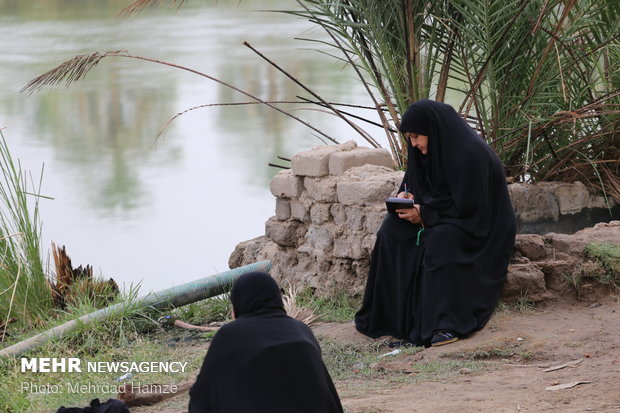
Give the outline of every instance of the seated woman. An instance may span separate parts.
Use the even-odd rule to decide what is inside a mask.
[[[513,208],[509,198],[503,166],[492,149],[448,104],[423,99],[411,105],[403,116],[400,127],[408,142],[407,169],[397,197],[414,199],[414,208],[389,213],[378,232],[362,306],[355,317],[356,329],[369,337],[390,336],[415,345],[441,345],[451,343],[484,327],[496,306],[507,271],[515,240],[516,222]]]
[[[343,412],[335,387],[322,360],[319,346],[311,331],[305,324],[286,315],[280,291],[276,283],[267,273],[253,272],[241,276],[234,283],[231,293],[234,321],[222,327],[214,337],[195,383],[190,390],[189,413],[278,413],[301,412],[314,413],[319,412],[332,413]]]

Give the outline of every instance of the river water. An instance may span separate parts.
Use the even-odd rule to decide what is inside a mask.
[[[268,100],[292,100],[302,91],[242,44],[246,40],[327,99],[338,102],[369,104],[366,94],[349,69],[297,37],[325,37],[307,21],[285,14],[256,11],[291,8],[296,2],[280,0],[190,2],[179,10],[162,7],[125,20],[116,15],[130,0],[48,0],[42,1],[0,0],[0,125],[14,155],[37,178],[44,164],[42,194],[54,198],[41,200],[43,251],[47,260],[52,242],[66,247],[74,266],[92,264],[97,275],[114,278],[121,286],[140,285],[141,293],[165,288],[228,269],[227,260],[237,243],[264,234],[264,223],[274,212],[275,200],[269,191],[270,179],[280,170],[268,166],[268,162],[287,164],[276,157],[288,157],[322,143],[307,127],[261,105],[217,106],[191,111],[174,121],[161,138],[155,139],[164,124],[176,113],[197,105],[250,101],[246,97],[194,74],[159,65],[125,58],[106,58],[81,81],[68,87],[46,88],[30,96],[19,91],[28,81],[76,55],[98,51],[118,50],[183,65],[206,73]],[[352,139],[364,144],[344,122],[319,111],[303,110],[292,112],[342,142]]]

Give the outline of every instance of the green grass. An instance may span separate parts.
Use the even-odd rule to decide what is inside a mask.
[[[520,295],[514,303],[508,303],[502,300],[498,301],[498,303],[495,309],[495,314],[509,314],[514,313],[529,314],[533,312],[536,308],[534,303],[530,301],[528,297],[527,292]]]
[[[612,286],[615,288],[620,290],[620,246],[606,242],[596,242],[587,245],[585,251],[587,257],[595,261],[602,267],[603,271],[593,273],[592,276],[599,282],[603,284]]]
[[[343,322],[352,321],[361,303],[361,299],[349,296],[345,291],[335,292],[329,296],[322,297],[315,295],[311,288],[306,288],[296,296],[297,306],[309,308],[319,315],[319,320],[327,322]]]
[[[61,406],[87,406],[94,397],[103,400],[117,397],[117,387],[122,383],[116,380],[124,373],[114,372],[88,372],[85,367],[87,362],[149,362],[153,361],[176,362],[187,362],[183,372],[138,372],[124,382],[147,384],[176,384],[193,379],[204,357],[204,351],[196,352],[192,345],[169,347],[164,340],[165,335],[157,334],[137,337],[130,343],[120,345],[113,341],[103,341],[106,339],[98,334],[99,341],[98,352],[92,355],[77,355],[71,350],[76,343],[70,342],[70,346],[65,346],[66,341],[53,343],[39,349],[29,356],[36,357],[80,357],[83,372],[43,373],[21,372],[19,359],[0,361],[0,375],[4,378],[0,383],[0,411],[13,413],[49,411],[54,411]],[[49,385],[55,392],[50,395],[31,391],[36,388]],[[75,390],[78,385],[88,386],[84,389]]]
[[[586,245],[584,252],[584,260],[570,273],[564,274],[565,282],[579,293],[584,284],[591,283],[599,284],[608,286],[616,290],[620,290],[620,246],[606,242],[593,242]]]
[[[20,163],[13,160],[5,138],[0,129],[0,323],[15,317],[17,326],[25,326],[36,324],[51,308],[51,291],[48,285],[48,276],[44,270],[41,257],[40,242],[41,224],[39,218],[39,205],[42,171],[37,184],[33,178],[22,169]]]
[[[175,318],[191,324],[203,325],[207,322],[222,322],[232,319],[232,306],[230,302],[229,293],[224,294],[180,307],[171,312],[171,316]]]
[[[380,342],[376,342],[368,344],[353,344],[339,342],[322,337],[318,337],[324,362],[333,380],[343,382],[340,386],[346,392],[356,394],[363,388],[381,388],[397,386],[407,383],[411,383],[442,380],[449,377],[462,374],[463,369],[467,369],[468,373],[472,373],[494,369],[497,364],[472,358],[460,358],[425,361],[411,362],[407,371],[387,370],[380,368],[380,363],[395,361],[416,354],[424,349],[420,347],[402,348],[398,355],[380,357],[392,350]],[[406,366],[407,361],[403,361],[403,366]]]
[[[506,342],[494,344],[491,344],[460,352],[449,352],[441,355],[442,358],[469,360],[469,361],[484,360],[511,359],[516,358],[523,361],[529,360],[533,358],[533,354],[520,343]]]
[[[0,411],[12,413],[54,411],[61,406],[87,406],[95,396],[103,400],[117,396],[117,378],[124,374],[118,372],[42,373],[20,372],[20,357],[32,358],[37,357],[78,357],[84,367],[87,362],[122,362],[165,361],[188,362],[183,373],[135,373],[128,381],[145,384],[178,384],[183,381],[192,380],[204,357],[205,351],[195,351],[194,346],[211,338],[212,332],[201,332],[161,327],[157,320],[161,312],[150,309],[139,309],[131,302],[136,298],[134,294],[117,299],[130,302],[123,310],[104,321],[84,323],[59,339],[53,340],[16,358],[0,359],[0,374],[3,378],[0,382]],[[66,313],[61,317],[49,319],[46,327],[23,332],[21,336],[15,336],[13,341],[17,342],[36,333],[89,313],[97,308],[81,299],[79,305],[69,309],[72,313]],[[24,391],[22,382],[36,386],[47,386],[56,392],[49,395],[31,391],[37,387],[30,387]],[[77,385],[86,386],[86,390],[80,389],[75,393]]]

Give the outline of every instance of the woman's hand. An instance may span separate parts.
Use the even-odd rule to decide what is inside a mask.
[[[414,199],[414,195],[410,192],[401,192],[397,194],[397,198],[412,199]]]
[[[421,214],[420,213],[420,205],[415,203],[413,208],[397,209],[396,212],[400,218],[408,221],[414,224],[422,224]]]

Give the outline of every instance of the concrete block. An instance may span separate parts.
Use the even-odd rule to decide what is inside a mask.
[[[332,154],[337,152],[350,150],[358,146],[354,141],[349,141],[344,144],[319,146],[315,147],[310,150],[301,152],[293,156],[292,161],[292,171],[295,176],[311,176],[315,177],[324,176],[329,174],[329,159]]]
[[[298,199],[292,199],[290,202],[291,218],[297,220],[304,222],[309,222],[309,209],[305,206],[303,202]]]
[[[312,224],[322,224],[331,220],[331,216],[330,212],[331,204],[317,203],[311,206],[310,213],[310,220]]]
[[[322,202],[336,202],[336,192],[337,178],[335,177],[330,176],[323,178],[305,177],[304,184],[307,195],[317,201]]]
[[[330,213],[333,218],[334,222],[338,225],[340,225],[344,226],[346,222],[346,215],[345,208],[342,204],[338,203],[336,203],[331,205],[330,209]]]
[[[584,184],[580,182],[571,183],[555,182],[551,182],[547,183],[540,183],[539,186],[546,189],[554,194],[557,200],[559,208],[560,214],[575,214],[588,207],[590,199],[590,195]]]
[[[305,225],[298,221],[278,221],[275,217],[271,217],[265,224],[265,233],[267,237],[277,244],[284,247],[291,246],[297,246],[298,241],[304,237],[307,229]]]
[[[276,198],[275,215],[277,220],[284,221],[290,219],[291,215],[290,203],[288,199],[280,198]]]
[[[346,225],[348,230],[353,231],[360,231],[364,230],[366,221],[366,211],[364,208],[353,206],[345,206],[346,221]]]
[[[607,199],[603,196],[601,196],[591,195],[588,204],[588,208],[613,208],[616,204],[613,198],[612,198],[608,196]]]
[[[392,156],[388,150],[380,148],[376,149],[366,148],[356,148],[350,151],[332,153],[329,159],[329,171],[330,175],[342,175],[346,171],[357,166],[370,165],[375,165],[384,166],[389,168],[393,167],[394,163]]]
[[[388,197],[395,194],[402,179],[402,172],[395,172],[389,168],[381,166],[371,165],[360,166],[347,171],[338,182],[336,192],[338,202],[347,205],[361,206],[382,203]]]
[[[273,178],[270,184],[270,191],[275,197],[284,198],[294,198],[299,197],[303,190],[303,179],[294,175],[290,169],[278,172]]]
[[[540,186],[531,184],[515,183],[508,186],[510,196],[517,218],[526,223],[535,222],[541,220],[549,220],[557,222],[560,212],[557,200],[553,193],[545,188]]]
[[[372,234],[376,234],[382,223],[387,213],[387,211],[384,204],[382,202],[380,205],[374,206],[368,208],[366,214],[366,224],[364,229],[366,233]]]
[[[350,233],[345,237],[340,237],[335,239],[332,253],[334,257],[338,258],[361,259],[369,257],[367,234],[359,232],[353,232],[355,233]]]
[[[310,225],[305,235],[307,242],[312,249],[320,251],[324,254],[328,252],[332,249],[333,243],[333,238],[326,226]]]

